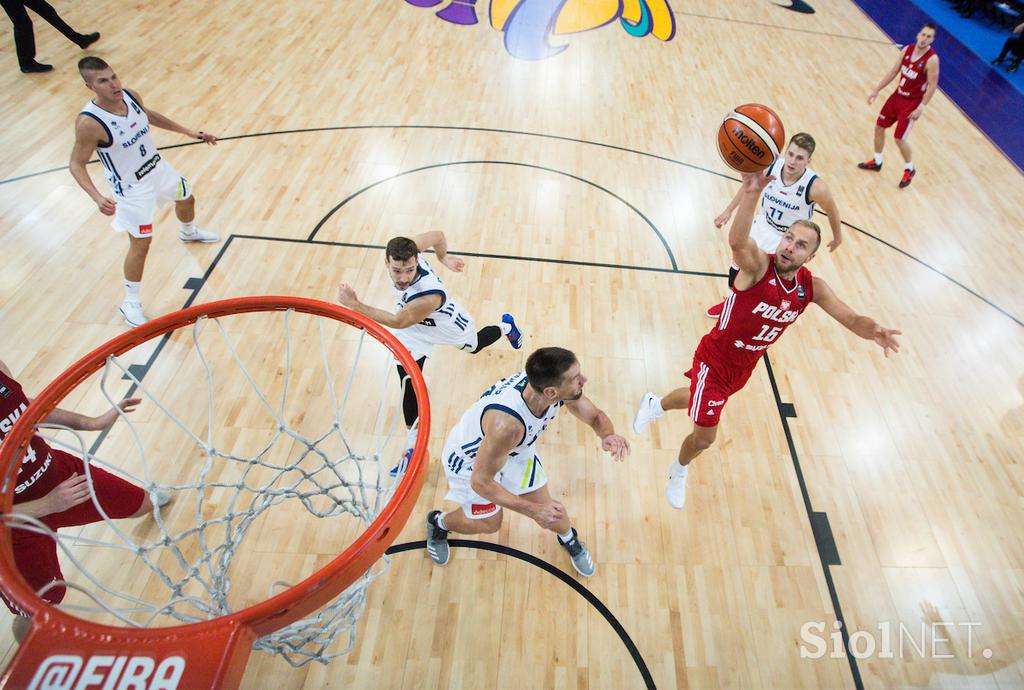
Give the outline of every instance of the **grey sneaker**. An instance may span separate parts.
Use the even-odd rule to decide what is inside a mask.
[[[437,565],[442,566],[446,565],[450,557],[450,548],[447,540],[449,531],[440,528],[436,523],[436,516],[440,515],[441,510],[436,510],[428,513],[426,521],[426,528],[427,534],[426,545],[427,551],[430,557]]]
[[[574,569],[581,575],[585,577],[591,577],[595,571],[595,564],[584,544],[579,541],[575,528],[572,528],[572,537],[569,542],[563,543],[560,538],[556,535],[556,539],[560,545],[568,552]]]

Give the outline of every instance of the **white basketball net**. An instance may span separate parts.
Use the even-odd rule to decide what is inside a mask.
[[[164,508],[154,508],[151,521],[110,519],[99,503],[88,471],[91,499],[105,519],[77,534],[72,528],[56,533],[37,519],[15,513],[4,516],[8,524],[55,538],[66,580],[48,585],[69,587],[63,607],[84,618],[135,627],[194,623],[222,616],[278,593],[290,585],[275,572],[282,567],[298,581],[323,566],[365,530],[387,504],[398,481],[387,472],[401,457],[406,436],[400,426],[402,392],[395,384],[392,354],[366,332],[335,321],[290,311],[231,316],[231,320],[283,320],[283,337],[269,338],[258,328],[256,344],[241,351],[221,319],[203,319],[174,333],[141,382],[126,361],[137,349],[105,361],[98,387],[110,407],[123,398],[126,378],[143,401],[135,413],[123,414],[102,445],[103,454],[91,453],[83,434],[66,429],[42,435],[52,447],[71,452],[144,488],[155,506],[162,491],[175,499]],[[385,557],[318,613],[257,640],[254,648],[279,654],[295,667],[315,660],[324,663],[353,649],[356,624],[365,606],[367,587],[387,570],[389,559]],[[319,343],[319,363],[294,366],[295,349],[311,350]],[[246,543],[246,552],[273,536],[272,545],[243,560],[241,545],[258,525],[261,536]],[[111,560],[123,564],[125,576],[109,575]],[[202,374],[180,391],[187,369]],[[167,374],[155,372],[165,358],[175,363]],[[134,447],[138,463],[124,463],[125,450]],[[294,540],[321,541],[306,551]],[[269,511],[276,506],[285,513],[275,522]],[[348,372],[336,386],[335,369]],[[251,592],[255,582],[263,582],[262,591]],[[283,345],[283,362],[273,356]]]

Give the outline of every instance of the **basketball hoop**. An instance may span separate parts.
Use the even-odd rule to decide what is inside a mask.
[[[294,665],[327,660],[352,648],[355,623],[364,608],[366,588],[387,569],[382,557],[409,517],[424,481],[430,418],[426,386],[413,358],[391,333],[370,319],[331,303],[292,297],[246,297],[195,306],[157,318],[110,341],[76,362],[36,397],[0,447],[0,583],[8,598],[32,619],[32,627],[0,679],[2,686],[48,690],[82,687],[237,688],[252,648],[279,653]],[[166,510],[154,507],[152,524],[134,530],[124,521],[97,522],[100,538],[87,532],[69,543],[38,520],[17,513],[13,500],[18,469],[37,426],[63,399],[99,373],[99,388],[109,405],[126,396],[108,389],[127,381],[150,417],[164,414],[173,424],[141,420],[143,407],[130,417],[124,414],[102,447],[137,448],[142,466],[126,469],[88,448],[79,433],[72,444],[46,435],[51,447],[69,449],[97,466],[113,467],[155,497],[159,489],[180,495]],[[332,535],[344,519],[354,537],[339,556],[292,586],[277,582],[264,602],[236,605],[245,581],[232,588],[231,567],[251,526],[269,530],[270,508],[280,505],[328,523]],[[80,584],[65,575],[68,594],[86,605],[52,606],[30,587],[14,564],[11,527],[50,534],[57,540],[63,563],[71,563],[84,578]],[[386,465],[401,455],[390,446],[401,417],[401,390],[392,383],[395,360],[409,373],[420,412],[414,447],[405,475],[389,479]],[[115,590],[113,584],[90,574],[76,551],[83,544],[109,546],[145,575],[127,579],[163,589],[156,595]],[[205,410],[198,394],[176,392],[191,370],[209,400]],[[231,321],[255,322],[240,326],[254,340],[247,350],[236,345]],[[350,368],[343,392],[336,388],[334,362],[347,358]],[[216,426],[224,409],[239,422],[229,438]],[[315,365],[292,363],[318,342],[322,361]],[[237,400],[247,384],[256,395],[250,410]],[[76,608],[95,612],[104,622],[90,621],[68,613]],[[270,335],[266,323],[284,322],[283,336]],[[348,645],[338,652],[335,636],[348,631]],[[125,364],[123,357],[148,356],[148,364]],[[160,466],[148,463],[146,442],[153,446],[148,455],[162,455]],[[254,360],[267,371],[250,372],[245,359]],[[256,453],[235,450],[247,442],[253,442]],[[284,351],[284,363],[274,364],[274,353]],[[140,532],[160,533],[143,542]],[[360,429],[344,428],[350,417]],[[228,397],[230,404],[214,401],[217,395]],[[172,362],[164,373],[156,365]],[[198,456],[193,471],[189,454]]]

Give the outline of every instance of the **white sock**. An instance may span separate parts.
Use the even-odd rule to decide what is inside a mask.
[[[439,528],[443,530],[448,531],[444,519],[444,515],[439,512],[435,520],[436,524]]]
[[[503,335],[508,335],[511,331],[511,324],[500,320],[497,324]]]
[[[573,536],[573,531],[571,527],[570,527],[569,531],[562,535],[558,535],[559,540],[564,544],[569,542]]]
[[[414,448],[418,431],[418,425],[414,425],[413,427],[409,429],[407,433],[406,444],[406,450]]]
[[[125,280],[124,284],[125,288],[125,302],[140,302],[140,291],[141,281],[131,281]]]
[[[874,152],[874,162],[879,165],[882,165],[883,155],[884,154],[876,152],[875,154]]]
[[[194,221],[190,221],[188,222],[180,222],[180,229],[181,233],[187,235],[191,235],[195,234],[196,230]]]
[[[661,416],[665,411],[662,406],[660,397],[654,396],[654,409],[658,416]]]
[[[905,170],[907,170],[911,171],[915,170],[914,165],[912,162],[907,162],[905,165]]]

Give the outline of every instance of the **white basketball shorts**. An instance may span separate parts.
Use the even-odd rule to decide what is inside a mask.
[[[449,489],[445,499],[460,504],[465,515],[471,519],[483,519],[496,514],[502,509],[488,499],[482,497],[473,490],[470,481],[470,475],[464,472],[453,471],[451,458],[457,468],[461,469],[458,456],[446,444],[442,457]],[[494,479],[505,489],[514,495],[524,495],[540,489],[547,484],[547,475],[537,454],[532,448],[530,453],[522,453],[510,459]],[[453,442],[452,447],[457,448],[458,444]]]
[[[161,159],[153,171],[146,175],[142,180],[125,191],[124,195],[114,195],[116,209],[112,225],[113,229],[118,232],[127,232],[138,239],[152,236],[154,218],[157,211],[168,203],[188,199],[192,194],[192,187],[188,180],[180,175],[167,161]]]

